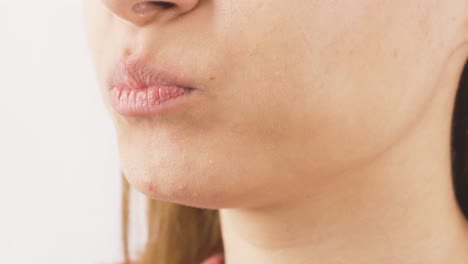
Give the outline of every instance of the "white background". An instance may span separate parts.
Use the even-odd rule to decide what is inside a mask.
[[[87,51],[82,18],[82,4],[80,0],[24,0],[18,1],[0,0],[0,263],[17,264],[62,264],[113,263],[120,258],[120,181],[117,149],[112,123],[102,104]]]

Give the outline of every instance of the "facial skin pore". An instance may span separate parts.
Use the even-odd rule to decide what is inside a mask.
[[[334,0],[330,1],[308,0],[283,1],[279,0],[185,0],[169,1],[177,8],[157,11],[144,17],[132,14],[131,6],[143,1],[85,0],[85,11],[89,41],[104,102],[115,123],[123,172],[134,187],[152,198],[198,207],[220,209],[227,263],[400,263],[466,263],[468,259],[466,223],[457,207],[452,190],[450,163],[450,133],[453,104],[460,74],[468,56],[468,1],[464,0]],[[190,77],[193,87],[199,90],[192,102],[157,116],[131,117],[118,114],[110,106],[106,81],[115,61],[123,58],[141,58]]]

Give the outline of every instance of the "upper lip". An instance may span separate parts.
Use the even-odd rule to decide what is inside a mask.
[[[115,87],[121,87],[129,89],[142,89],[157,85],[162,86],[177,86],[189,89],[195,89],[189,85],[191,83],[187,75],[174,71],[170,71],[168,68],[161,65],[149,63],[143,59],[121,59],[116,62],[111,70],[108,80],[109,88],[111,89]]]

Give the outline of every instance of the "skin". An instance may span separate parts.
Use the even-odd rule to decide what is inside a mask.
[[[452,110],[459,77],[468,56],[468,1],[464,0],[337,0],[329,1],[307,0],[284,1],[276,0],[173,0],[174,8],[162,10],[154,6],[147,13],[139,15],[132,11],[132,6],[145,1],[85,0],[84,5],[89,43],[104,101],[115,123],[123,172],[134,187],[152,198],[198,207],[220,209],[227,263],[467,263],[467,226],[454,200],[450,172],[450,131]],[[110,107],[106,79],[113,64],[119,57],[142,57],[190,76],[198,93],[192,102],[158,116],[130,117],[119,115]]]

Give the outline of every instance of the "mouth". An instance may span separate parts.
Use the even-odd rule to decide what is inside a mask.
[[[137,116],[160,115],[190,100],[192,96],[197,89],[190,86],[190,81],[188,76],[174,71],[170,71],[166,68],[162,66],[148,63],[141,59],[129,60],[122,59],[115,64],[109,76],[108,83],[110,100],[112,108],[121,115],[128,116]]]

